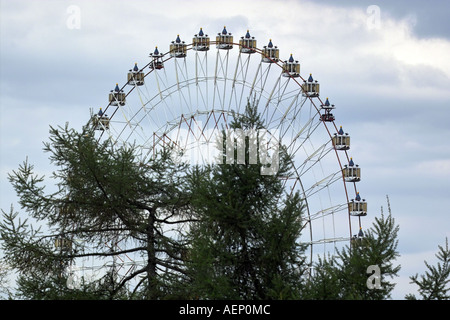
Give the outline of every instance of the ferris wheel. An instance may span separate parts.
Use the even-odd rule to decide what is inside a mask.
[[[302,73],[300,62],[290,53],[282,60],[280,49],[269,39],[262,48],[258,48],[256,39],[248,31],[236,41],[225,27],[211,39],[201,28],[191,41],[182,41],[179,35],[165,44],[170,49],[164,53],[157,46],[150,54],[148,63],[139,66],[136,62],[129,71],[124,82],[115,84],[109,93],[107,105],[91,118],[99,139],[111,138],[117,144],[133,144],[139,147],[139,162],[144,163],[161,148],[167,145],[175,146],[184,160],[201,164],[210,163],[215,159],[214,150],[215,139],[230,125],[234,115],[242,115],[248,102],[255,105],[265,124],[267,152],[272,152],[272,162],[267,162],[266,168],[276,170],[275,158],[278,144],[282,144],[293,157],[293,175],[282,178],[286,194],[299,190],[305,205],[304,226],[300,242],[308,245],[310,261],[318,253],[334,251],[338,244],[354,240],[362,236],[361,218],[367,214],[367,203],[359,194],[357,184],[361,178],[361,169],[350,156],[350,135],[336,124],[335,107],[330,98],[322,98],[320,83],[309,73]],[[133,258],[127,256],[122,259],[121,264],[133,266]],[[240,163],[238,159],[227,159],[227,163]]]

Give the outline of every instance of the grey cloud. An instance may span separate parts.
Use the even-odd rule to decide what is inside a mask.
[[[408,19],[414,22],[414,31],[417,36],[427,38],[440,37],[450,39],[450,21],[448,18],[448,14],[450,7],[450,3],[447,1],[398,0],[394,1],[380,0],[376,1],[370,0],[342,0],[338,1],[330,0],[322,0],[319,4],[342,8],[360,8],[364,10],[372,5],[377,5],[380,9],[381,20],[385,17],[392,17],[396,19]]]

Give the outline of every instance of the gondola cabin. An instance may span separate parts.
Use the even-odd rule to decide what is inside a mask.
[[[364,247],[368,245],[369,244],[366,237],[365,237],[361,227],[360,228],[358,234],[353,235],[351,239],[351,245],[354,247]]]
[[[331,122],[335,120],[335,118],[333,114],[332,114],[330,110],[325,110],[325,112],[324,113],[320,115],[320,120],[326,122]]]
[[[133,69],[129,70],[127,77],[127,83],[130,85],[142,86],[144,83],[144,72],[139,69],[136,62],[135,65]]]
[[[270,38],[268,45],[263,47],[262,53],[262,62],[269,63],[275,63],[279,61],[279,48],[278,50],[277,46],[274,46],[271,39]]]
[[[115,89],[110,91],[109,96],[109,101],[110,105],[115,106],[124,106],[125,104],[125,98],[126,96],[124,92],[119,87],[117,83]]]
[[[99,112],[93,117],[93,122],[94,130],[104,131],[105,130],[109,130],[109,126],[110,120],[108,116],[104,113],[103,112],[101,108],[100,108]]]
[[[346,164],[345,167],[343,169],[344,180],[347,182],[357,182],[361,180],[361,168],[357,165],[355,165],[351,157],[348,167]]]
[[[367,203],[364,198],[361,200],[360,196],[358,191],[356,198],[351,200],[349,203],[349,212],[351,216],[366,216],[367,214]]]
[[[347,132],[345,134],[341,126],[338,132],[339,133],[335,133],[332,139],[332,141],[333,145],[336,150],[349,150],[350,148],[350,137]]]
[[[320,116],[320,120],[326,122],[331,122],[335,120],[335,118],[331,111],[331,110],[335,108],[335,107],[332,103],[331,105],[328,98],[327,98],[325,103],[321,105],[321,109],[325,111]]]
[[[154,52],[150,54],[150,57],[153,58],[149,66],[151,69],[155,69],[158,70],[163,68],[164,67],[162,57],[163,59],[163,54],[159,52],[158,48],[156,46]]]
[[[318,97],[319,95],[319,89],[320,89],[318,81],[313,79],[312,75],[311,73],[307,81],[304,82],[302,86],[302,95],[306,97]]]
[[[173,57],[178,58],[182,58],[186,57],[187,51],[187,46],[183,40],[182,42],[178,34],[176,40],[171,42],[170,49],[170,55]]]
[[[104,130],[109,130],[110,119],[108,117],[104,116],[99,119],[99,122],[101,126]]]
[[[227,50],[232,49],[233,47],[233,38],[232,34],[227,32],[225,25],[221,33],[218,33],[217,37],[216,35],[216,46],[218,49]]]
[[[299,77],[300,75],[300,64],[298,61],[294,60],[293,56],[291,53],[289,60],[285,61],[283,65],[283,73],[282,75],[286,77]]]
[[[210,48],[210,39],[206,33],[205,35],[201,27],[200,30],[198,34],[194,35],[194,37],[192,43],[192,49],[198,51],[208,51]]]
[[[257,42],[255,38],[250,35],[249,30],[247,30],[247,32],[245,36],[241,37],[240,41],[239,42],[240,52],[242,53],[251,54],[257,52],[255,51]]]
[[[62,236],[58,236],[54,241],[54,245],[57,250],[64,251],[70,251],[72,247],[72,241]]]

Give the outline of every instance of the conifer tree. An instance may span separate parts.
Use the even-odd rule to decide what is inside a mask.
[[[110,139],[100,142],[95,139],[93,130],[86,126],[81,133],[67,126],[50,129],[50,141],[44,144],[44,151],[50,154],[50,162],[57,167],[52,176],[56,191],[47,193],[46,186],[51,180],[35,173],[33,166],[27,160],[9,175],[9,180],[17,193],[20,206],[25,210],[20,215],[12,209],[8,212],[3,212],[3,220],[0,224],[0,240],[5,262],[20,274],[17,291],[21,298],[39,299],[72,298],[90,298],[101,299],[134,298],[157,299],[171,295],[171,283],[181,280],[184,276],[182,253],[184,247],[182,226],[190,220],[188,207],[189,197],[185,191],[184,165],[172,162],[169,150],[163,150],[146,163],[140,163],[136,155],[138,150],[132,145],[116,146]],[[81,287],[68,288],[67,267],[80,258],[95,259],[96,264],[108,263],[109,268],[102,278],[89,283],[80,279]],[[115,262],[126,255],[138,256],[141,261],[125,275],[119,275]]]
[[[261,150],[249,146],[256,141],[247,136],[245,140],[245,163],[230,163],[225,160],[221,163],[204,167],[198,167],[193,170],[190,184],[193,196],[192,204],[198,220],[192,227],[191,232],[192,240],[189,252],[190,260],[189,269],[191,280],[190,289],[194,297],[212,299],[286,299],[298,297],[301,280],[301,273],[304,267],[303,246],[298,243],[304,222],[302,218],[303,204],[299,194],[285,194],[281,178],[289,175],[291,168],[291,157],[280,147],[278,171],[271,175],[261,175]],[[244,115],[235,115],[230,127],[244,131],[264,129],[264,125],[254,106],[248,103]],[[223,131],[224,139],[219,141],[219,146],[226,154],[230,146],[226,144],[227,132]],[[251,164],[249,150],[257,150],[258,162]],[[236,143],[231,146],[231,154],[238,156],[237,148],[242,147]]]
[[[419,275],[417,274],[410,277],[412,283],[418,286],[418,291],[422,300],[446,300],[450,299],[450,251],[448,245],[448,238],[446,238],[445,248],[442,246],[438,246],[439,250],[436,256],[438,262],[436,266],[430,265],[426,260],[425,263],[427,270],[425,274]],[[414,294],[408,294],[405,299],[413,300],[417,299]]]
[[[362,237],[352,239],[350,244],[339,250],[335,256],[324,259],[319,259],[315,266],[316,271],[303,292],[304,298],[311,299],[375,300],[389,299],[395,286],[390,279],[396,277],[400,269],[400,265],[396,265],[395,260],[400,256],[397,250],[399,227],[396,223],[391,213],[390,203],[388,198],[388,215],[385,216],[382,209],[381,216],[375,218],[373,225],[366,231]],[[371,282],[371,276],[378,281],[374,286]],[[377,269],[379,276],[374,273],[371,268]]]

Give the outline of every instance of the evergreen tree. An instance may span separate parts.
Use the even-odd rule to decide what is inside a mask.
[[[159,299],[172,295],[172,284],[183,279],[184,275],[181,253],[185,246],[182,226],[190,220],[188,207],[189,197],[185,190],[185,166],[172,161],[169,150],[162,150],[146,163],[139,163],[136,156],[138,150],[133,146],[116,147],[110,140],[97,142],[92,131],[88,126],[80,132],[66,128],[50,128],[50,142],[44,144],[44,151],[49,152],[51,161],[57,168],[51,177],[56,180],[56,192],[46,194],[45,190],[46,178],[34,173],[33,166],[26,161],[8,177],[18,195],[19,203],[29,216],[24,221],[12,210],[8,213],[3,211],[3,221],[0,225],[1,246],[5,254],[5,261],[20,274],[18,282],[18,292],[21,298],[44,299],[88,297],[114,299],[127,297],[132,298]],[[86,283],[80,288],[67,288],[67,268],[78,258],[96,259],[97,264],[110,260],[110,268],[102,278],[91,283]],[[145,261],[120,278],[114,262],[127,254],[137,256]]]
[[[416,284],[419,288],[418,290],[420,295],[423,300],[446,300],[450,299],[450,285],[449,287],[450,279],[450,251],[448,245],[448,239],[447,237],[445,247],[439,246],[439,251],[436,255],[438,262],[436,266],[429,265],[427,261],[424,262],[428,270],[424,274],[419,276],[418,274],[410,277],[411,283]],[[408,294],[405,299],[413,300],[417,299],[414,294]]]
[[[301,275],[303,268],[303,247],[297,242],[304,224],[302,217],[303,204],[299,194],[285,194],[281,177],[289,176],[291,166],[291,157],[280,147],[278,171],[270,175],[262,175],[260,156],[267,156],[256,146],[250,146],[258,140],[247,137],[244,142],[245,146],[245,162],[230,164],[228,159],[219,164],[194,168],[190,178],[190,184],[193,196],[192,204],[197,216],[198,222],[192,225],[191,233],[192,241],[189,253],[189,268],[191,279],[190,291],[193,297],[212,299],[285,299],[298,297]],[[255,108],[249,102],[243,115],[235,115],[230,127],[247,132],[265,128]],[[231,146],[226,143],[229,132],[223,131],[223,140],[219,139],[219,146],[224,152],[238,157],[238,148],[244,148],[237,142]],[[251,162],[249,149],[258,153],[258,160],[256,164]]]
[[[389,214],[385,216],[382,209],[381,217],[376,217],[372,227],[367,230],[363,237],[352,239],[351,244],[338,251],[336,256],[325,259],[319,259],[315,266],[316,271],[304,293],[304,298],[315,299],[340,299],[377,300],[388,299],[395,286],[388,278],[396,277],[401,265],[395,265],[395,261],[399,256],[397,249],[399,228],[391,214],[390,204],[388,198],[388,206]],[[380,278],[375,279],[376,276],[370,268],[378,269]],[[370,283],[372,278],[376,284]]]
[[[336,257],[329,256],[324,258],[317,257],[318,261],[314,263],[308,279],[305,284],[301,293],[301,299],[308,300],[335,300],[340,299],[340,293],[342,289],[341,285],[339,268],[336,267]]]

